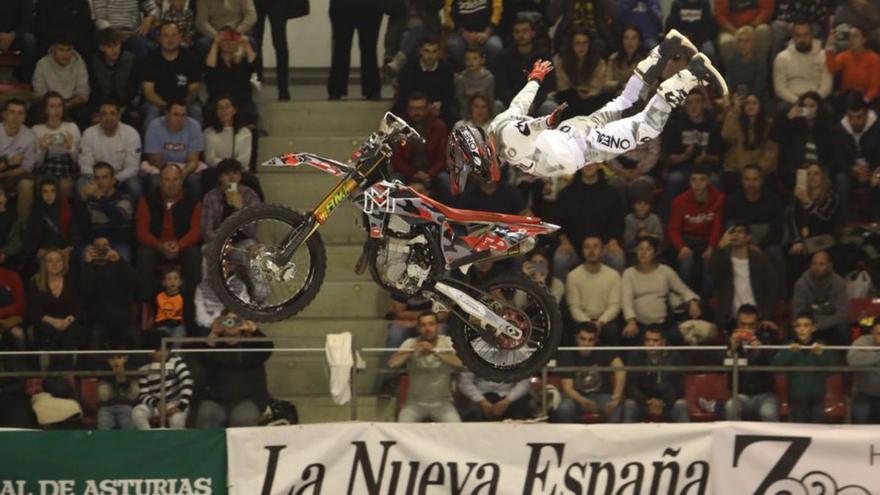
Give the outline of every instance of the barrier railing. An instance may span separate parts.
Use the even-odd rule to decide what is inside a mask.
[[[713,373],[730,373],[731,398],[739,397],[740,373],[761,372],[777,373],[810,372],[880,372],[880,366],[853,366],[845,364],[838,364],[823,366],[782,366],[749,364],[745,356],[738,353],[732,356],[727,346],[670,346],[656,347],[634,346],[600,346],[596,347],[560,347],[558,352],[576,352],[581,351],[627,353],[643,351],[688,352],[723,352],[723,360],[719,364],[699,365],[592,366],[588,369],[602,372],[625,371],[674,371],[686,373],[704,372]],[[235,343],[244,340],[255,343],[274,343],[280,339],[264,337],[194,337],[172,338],[162,338],[160,350],[163,354],[239,353],[262,352],[304,354],[325,354],[325,347],[237,347],[231,348],[197,347],[171,348],[175,344]],[[405,374],[405,368],[393,369],[384,364],[373,367],[358,368],[358,353],[368,354],[385,354],[397,352],[400,348],[368,347],[358,348],[353,340],[351,351],[354,364],[350,374],[350,418],[355,421],[359,419],[358,408],[358,374]],[[7,356],[102,356],[122,353],[129,355],[150,355],[154,350],[133,349],[124,351],[114,350],[51,351],[0,351],[0,358]],[[47,370],[43,371],[0,371],[0,378],[9,377],[19,378],[57,376],[99,377],[114,375],[112,371],[68,370]],[[541,403],[542,415],[547,416],[547,401],[546,386],[550,372],[571,372],[586,369],[582,367],[560,366],[553,359],[539,374],[542,392]],[[160,424],[164,426],[167,418],[165,395],[167,388],[166,359],[161,359],[160,364],[160,393],[159,416]],[[840,352],[852,350],[880,352],[880,346],[823,346],[823,351]],[[777,351],[790,349],[791,345],[743,345],[744,350],[764,349]],[[732,402],[734,419],[739,419],[740,415],[738,399]],[[125,374],[131,376],[143,376],[149,372],[137,370],[127,370]],[[816,346],[801,346],[801,349],[812,349]]]

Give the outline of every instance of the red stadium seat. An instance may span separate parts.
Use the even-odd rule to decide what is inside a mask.
[[[699,403],[700,398],[707,400],[723,403],[727,401],[730,397],[727,374],[709,373],[703,374],[687,374],[685,377],[685,399],[687,403],[691,421],[713,421],[719,419],[714,412],[705,412],[700,408]]]
[[[97,413],[100,406],[100,402],[98,394],[98,378],[82,378],[80,381],[80,401],[83,411],[82,423],[84,426],[93,427],[97,425]]]

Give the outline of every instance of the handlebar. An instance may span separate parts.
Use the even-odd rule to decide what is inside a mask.
[[[425,140],[420,134],[402,119],[390,112],[386,112],[383,118],[379,129],[386,141],[390,144],[395,141],[419,144],[424,144]]]

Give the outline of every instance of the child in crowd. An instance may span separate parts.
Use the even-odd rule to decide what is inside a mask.
[[[183,311],[184,301],[181,293],[182,279],[180,268],[175,266],[165,270],[161,283],[163,288],[156,297],[156,303],[155,330],[164,337],[184,337],[186,334],[183,322]],[[180,343],[174,343],[171,347],[176,349],[180,347]]]
[[[165,0],[161,2],[160,11],[160,18],[157,25],[160,25],[166,22],[172,22],[176,24],[182,36],[182,47],[188,48],[193,46],[196,33],[194,15],[192,9],[190,9],[188,0]],[[155,35],[158,36],[158,31]]]
[[[788,372],[788,396],[790,407],[790,421],[798,423],[822,423],[824,419],[824,403],[826,380],[827,373],[823,372]],[[823,366],[832,364],[833,358],[832,354],[824,351],[823,344],[813,339],[816,329],[814,316],[810,313],[804,312],[797,315],[794,321],[794,339],[789,348],[778,353],[773,360],[773,366]]]
[[[657,215],[651,211],[651,204],[649,198],[638,198],[634,200],[632,207],[633,211],[625,217],[624,222],[623,247],[631,261],[635,259],[635,253],[639,240],[644,237],[650,237],[655,238],[662,246],[664,226]]]
[[[155,416],[160,416],[161,394],[161,362],[165,361],[166,382],[165,397],[166,419],[170,428],[181,429],[185,427],[191,398],[193,391],[193,380],[188,367],[182,358],[175,355],[169,356],[168,351],[162,352],[160,336],[156,333],[152,333],[148,342],[153,350],[152,361],[139,369],[149,373],[140,377],[138,384],[139,389],[138,404],[133,408],[132,415],[135,427],[139,430],[151,429],[150,419]]]
[[[128,356],[122,352],[111,354],[107,359],[107,364],[114,375],[102,377],[98,385],[98,395],[100,404],[97,415],[97,429],[102,430],[111,430],[115,429],[128,430],[134,429],[134,424],[132,418],[132,408],[135,404],[139,393],[137,380],[132,376],[126,375],[128,360]],[[122,345],[108,344],[108,349],[122,349]]]
[[[472,97],[479,94],[483,95],[490,101],[490,110],[494,105],[494,96],[495,80],[494,76],[485,66],[485,56],[479,47],[471,46],[465,52],[464,61],[465,69],[456,76],[454,81],[456,98],[460,109],[469,109],[469,103]]]

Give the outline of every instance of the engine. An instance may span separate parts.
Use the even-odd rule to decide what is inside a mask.
[[[424,235],[414,230],[416,228],[397,216],[392,216],[389,220],[389,224],[382,244],[378,250],[375,262],[378,274],[383,284],[407,294],[416,294],[421,288],[431,271],[430,249],[428,241]]]

